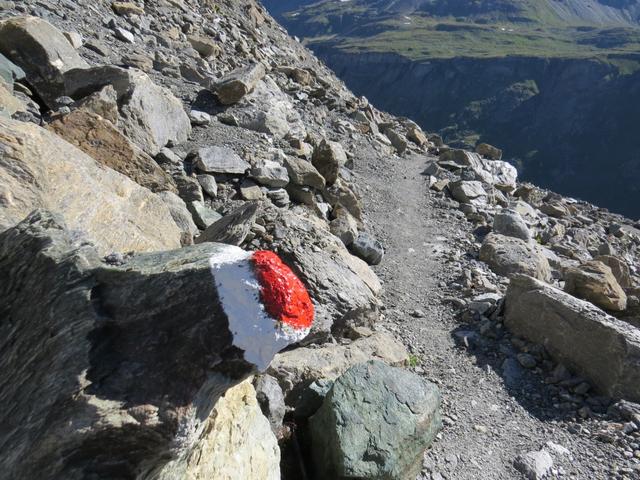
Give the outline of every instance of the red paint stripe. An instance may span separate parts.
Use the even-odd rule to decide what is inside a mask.
[[[261,286],[261,296],[267,313],[274,318],[296,329],[309,328],[313,322],[314,314],[314,307],[309,295],[303,283],[279,257],[273,251],[255,251],[252,258],[256,274]]]

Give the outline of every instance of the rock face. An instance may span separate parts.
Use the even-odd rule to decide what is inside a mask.
[[[640,353],[640,333],[634,327],[606,314],[586,301],[577,299],[566,293],[527,276],[519,275],[511,279],[505,302],[505,326],[515,334],[545,346],[554,358],[592,381],[603,393],[615,397],[620,397],[636,402],[640,401],[640,369],[636,361]]]
[[[48,128],[90,156],[101,164],[106,166],[125,175],[140,185],[148,188],[153,191],[177,191],[172,178],[162,170],[154,160],[133,144],[110,122],[95,114],[79,109],[49,124]]]
[[[164,203],[151,192],[111,169],[99,165],[95,160],[52,133],[33,124],[0,119],[0,144],[3,148],[0,163],[0,231],[21,221],[35,208],[46,208],[62,215],[69,228],[82,232],[96,244],[102,254],[114,251],[150,251],[176,248],[180,246],[180,232]]]
[[[268,421],[261,413],[256,397],[256,392],[248,380],[228,390],[223,397],[218,400],[205,424],[203,433],[197,442],[197,446],[185,463],[166,466],[159,476],[159,480],[172,480],[178,478],[189,480],[215,479],[226,480],[244,479],[251,480],[280,480],[280,452],[276,438],[271,429]]]
[[[564,273],[565,281],[565,291],[570,294],[589,301],[595,305],[606,310],[617,311],[622,311],[626,309],[627,299],[625,292],[618,283],[610,267],[599,261],[589,261],[577,267],[568,268]]]
[[[310,427],[315,465],[322,478],[344,479],[351,478],[364,478],[374,480],[403,480],[416,477],[422,466],[423,452],[430,445],[441,427],[440,410],[440,394],[435,386],[416,375],[401,369],[390,367],[378,361],[370,361],[351,368],[335,381],[318,412],[310,420]]]
[[[223,404],[209,417],[215,403],[224,392],[257,370],[254,356],[268,363],[276,352],[268,349],[287,346],[273,327],[262,332],[254,316],[241,314],[246,305],[228,294],[247,288],[233,270],[241,265],[230,257],[244,253],[239,248],[210,243],[171,251],[122,257],[106,265],[93,245],[76,241],[59,217],[37,210],[20,224],[0,234],[0,277],[13,279],[0,287],[0,313],[11,320],[0,325],[2,355],[2,402],[13,407],[2,412],[0,444],[13,446],[0,455],[0,467],[10,478],[145,478],[165,468],[170,461],[172,471],[190,468],[217,471],[209,462],[220,462],[220,478],[231,478],[229,458],[193,458],[196,449],[217,448],[228,450],[243,445],[235,467],[248,474],[247,478],[277,478],[273,471],[277,462],[277,449],[267,420],[263,418],[247,390],[239,393],[252,403],[252,410],[236,411],[238,401],[226,410]],[[248,436],[265,440],[260,447],[244,441]],[[238,415],[249,421],[234,427]],[[209,436],[210,446],[198,440]]]
[[[43,19],[36,17],[16,17],[0,22],[0,36],[3,40],[0,44],[0,52],[6,56],[25,71],[29,82],[48,105],[53,108],[55,99],[64,94],[64,72],[74,68],[87,68],[88,64],[83,60],[62,33]]]
[[[551,277],[550,267],[547,259],[541,249],[535,244],[521,240],[517,238],[492,233],[488,235],[483,242],[480,251],[480,260],[486,262],[492,270],[498,274],[506,276],[510,276],[514,274],[523,273],[544,281],[549,281]]]

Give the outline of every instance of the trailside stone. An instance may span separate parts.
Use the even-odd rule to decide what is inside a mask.
[[[216,94],[220,102],[224,105],[230,105],[236,103],[253,90],[258,82],[265,76],[266,71],[263,63],[256,63],[236,70],[227,75],[215,84],[212,89]]]
[[[196,243],[211,242],[217,242],[235,245],[240,245],[246,238],[255,220],[258,207],[258,202],[249,202],[244,205],[235,209],[211,225],[195,239]]]
[[[352,366],[358,363],[365,362],[373,358],[395,366],[403,365],[409,359],[409,354],[404,346],[387,333],[378,332],[368,337],[360,338],[347,345],[341,345],[326,343],[317,348],[298,348],[277,354],[271,364],[268,373],[276,378],[283,389],[288,404],[294,406],[299,402],[305,388],[313,382],[321,379],[328,380],[334,380]]]
[[[476,146],[475,151],[480,155],[486,158],[493,160],[501,160],[502,156],[502,150],[489,144],[485,143],[481,143]]]
[[[105,254],[115,251],[145,251],[164,250],[179,247],[181,234],[165,204],[154,194],[123,175],[101,165],[92,158],[53,133],[33,124],[0,118],[0,144],[2,151],[0,158],[0,232],[16,224],[37,208],[45,208],[61,214],[69,227],[87,236]]]
[[[520,239],[527,242],[531,239],[531,233],[526,223],[516,210],[508,209],[502,209],[494,216],[493,227],[493,231],[496,233]]]
[[[357,237],[358,235],[357,221],[353,217],[344,207],[338,206],[333,212],[334,218],[330,223],[330,231],[343,242],[345,246],[351,245]]]
[[[357,256],[365,261],[370,265],[378,265],[382,260],[384,256],[384,248],[382,243],[366,232],[361,232],[355,240],[349,245],[352,252]]]
[[[551,281],[551,270],[547,259],[543,252],[537,244],[512,237],[508,237],[500,234],[492,233],[485,237],[479,252],[479,259],[487,264],[493,272],[508,277],[518,273],[523,273],[544,281]]]
[[[569,267],[564,272],[565,285],[564,290],[568,293],[582,299],[589,301],[595,305],[606,310],[617,311],[622,311],[626,309],[627,299],[625,292],[618,283],[612,272],[611,268],[599,261],[589,261],[576,267]]]
[[[291,183],[301,186],[308,186],[320,190],[326,187],[325,179],[313,165],[312,163],[300,158],[287,156],[284,161]]]
[[[422,468],[423,454],[442,427],[440,408],[441,399],[438,388],[418,375],[402,369],[390,367],[379,361],[370,361],[350,368],[335,381],[320,408],[309,420],[313,456],[315,468],[321,478],[345,479],[350,478],[364,478],[372,480],[404,480],[416,477]]]
[[[13,446],[11,453],[0,456],[3,474],[9,478],[186,478],[203,478],[185,475],[193,458],[206,471],[221,472],[206,478],[238,478],[233,472],[246,472],[240,478],[277,478],[277,445],[267,420],[261,415],[250,383],[235,393],[228,390],[254,373],[257,366],[246,359],[244,351],[233,347],[236,333],[229,326],[227,307],[233,303],[220,304],[220,282],[233,282],[233,277],[216,277],[211,264],[220,255],[228,256],[230,246],[210,243],[161,252],[114,256],[115,260],[103,261],[103,254],[66,228],[60,217],[38,209],[17,226],[0,234],[0,278],[12,280],[1,285],[0,302],[3,317],[12,319],[0,325],[0,379],[3,385],[2,399],[14,407],[0,411],[0,443]],[[197,454],[210,441],[215,455]],[[247,319],[246,328],[251,331],[253,319]],[[219,400],[224,393],[226,404],[224,408]]]
[[[634,327],[607,314],[587,301],[578,299],[560,290],[527,276],[519,275],[512,277],[505,297],[504,324],[514,334],[546,347],[553,358],[591,381],[603,393],[613,397],[620,397],[636,402],[640,401],[640,368],[636,360],[640,355],[640,332]]]
[[[194,163],[199,170],[206,173],[214,173],[243,175],[250,167],[249,163],[245,161],[230,148],[217,146],[199,148],[195,156]]]
[[[0,22],[0,52],[25,71],[29,84],[33,86],[40,96],[50,108],[55,108],[55,99],[65,94],[63,73],[74,68],[88,68],[88,64],[83,60],[74,48],[59,30],[43,19],[36,17],[27,16],[10,18]]]
[[[551,456],[544,448],[543,450],[528,452],[517,457],[514,461],[514,467],[524,475],[528,480],[541,480],[545,478],[553,466],[553,460]]]
[[[102,164],[127,176],[140,185],[157,192],[166,190],[177,192],[173,179],[149,156],[132,143],[110,122],[93,113],[79,109],[48,124],[47,128],[77,147]]]
[[[323,139],[321,143],[314,149],[312,160],[313,165],[324,178],[329,186],[336,182],[341,167],[345,165],[347,161],[347,157],[340,143],[330,141]]]
[[[230,389],[218,400],[205,424],[204,428],[194,450],[181,468],[172,465],[165,467],[158,478],[160,480],[172,480],[178,478],[189,480],[213,479],[218,480],[280,480],[280,451],[277,439],[271,429],[269,422],[261,412],[255,391],[249,380],[247,380]]]
[[[477,181],[465,181],[462,180],[453,182],[448,185],[450,191],[453,198],[461,203],[476,205],[484,205],[487,201],[487,193],[484,189],[481,182]]]
[[[453,161],[459,165],[469,167],[475,174],[478,180],[486,184],[494,186],[498,189],[507,192],[511,192],[516,188],[517,170],[514,166],[504,161],[483,159],[479,154],[457,149],[451,149],[440,154],[440,161]]]
[[[384,129],[384,133],[390,141],[393,146],[396,150],[399,155],[405,152],[408,146],[407,139],[402,135],[390,128]]]

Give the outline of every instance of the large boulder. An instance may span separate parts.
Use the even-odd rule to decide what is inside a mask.
[[[516,210],[510,209],[503,209],[494,216],[493,231],[496,233],[511,237],[515,237],[527,242],[531,239],[531,234],[529,229],[523,218]]]
[[[320,408],[311,418],[309,422],[314,462],[319,478],[329,478],[339,480],[357,478],[376,480],[403,480],[416,478],[422,468],[423,454],[441,428],[440,393],[436,386],[417,375],[402,369],[391,367],[379,361],[371,361],[353,366],[336,380]]]
[[[276,355],[269,368],[269,373],[277,378],[287,398],[287,403],[295,406],[305,388],[316,380],[334,380],[342,374],[349,368],[359,363],[365,362],[373,358],[394,366],[401,366],[408,360],[409,354],[404,346],[387,333],[379,332],[367,337],[362,337],[347,345],[340,345],[327,343],[317,348],[300,348],[280,353]]]
[[[0,22],[0,52],[20,67],[26,72],[27,79],[50,108],[54,107],[55,99],[64,94],[64,72],[74,68],[88,68],[88,64],[84,61],[62,33],[49,23],[38,17],[27,16],[10,18]]]
[[[205,423],[203,431],[188,459],[184,462],[167,465],[158,476],[158,480],[173,480],[177,478],[188,480],[214,479],[219,480],[280,480],[280,451],[277,440],[270,427],[269,421],[264,417],[257,402],[256,393],[248,379],[238,385],[229,389],[217,402]]]
[[[85,110],[79,109],[50,123],[47,128],[74,145],[100,163],[125,175],[140,185],[148,188],[153,191],[167,191],[178,192],[171,177],[148,155],[135,145],[125,136],[109,121],[95,114]]]
[[[95,246],[75,237],[57,216],[38,210],[18,225],[0,234],[0,278],[9,279],[0,285],[0,316],[11,321],[0,323],[0,362],[1,402],[12,407],[0,412],[0,444],[13,446],[0,452],[0,468],[8,478],[151,478],[167,467],[174,473],[165,478],[183,478],[203,437],[209,437],[215,451],[239,448],[243,454],[229,460],[232,464],[216,470],[201,463],[223,464],[225,456],[197,460],[205,471],[220,471],[223,479],[233,469],[246,472],[252,464],[265,466],[267,478],[273,478],[276,449],[267,420],[247,424],[257,431],[234,426],[239,418],[257,418],[260,414],[255,404],[252,412],[211,410],[226,390],[267,366],[277,351],[296,341],[309,330],[289,324],[289,330],[261,303],[259,289],[279,289],[281,283],[258,278],[251,265],[255,255],[232,246],[210,243],[163,252],[110,256],[104,261]],[[262,459],[250,460],[250,453],[262,448],[243,441],[248,437],[264,439]],[[234,431],[242,433],[233,439],[226,436]],[[293,292],[283,292],[290,299]]]
[[[191,131],[191,123],[180,101],[167,89],[155,84],[147,74],[137,69],[124,69],[113,66],[101,66],[88,69],[75,69],[64,72],[65,94],[77,100],[100,90],[108,85],[112,85],[117,94],[119,116],[118,127],[122,129],[128,138],[149,155],[154,156],[169,143],[178,144],[186,141]]]
[[[520,273],[529,275],[544,281],[551,281],[551,271],[549,263],[542,249],[536,244],[532,242],[526,242],[520,239],[499,234],[491,233],[485,237],[480,249],[479,258],[489,266],[493,272],[508,277]]]
[[[637,361],[640,356],[640,332],[634,327],[605,313],[588,302],[579,299],[528,276],[519,275],[512,278],[505,299],[505,326],[516,335],[545,346],[554,358],[592,381],[601,392],[613,397],[620,397],[636,402],[640,401],[640,367]]]
[[[235,70],[224,77],[213,85],[212,89],[216,94],[220,102],[224,105],[230,105],[238,102],[246,95],[252,91],[260,80],[265,76],[266,71],[263,63],[256,63]]]
[[[154,194],[123,175],[101,165],[92,158],[53,133],[31,123],[26,123],[0,118],[0,143],[2,150],[0,157],[0,232],[21,221],[35,208],[45,208],[61,214],[70,228],[83,233],[97,245],[99,251],[106,254],[112,251],[150,251],[176,248],[180,246],[180,232],[165,204]]]
[[[217,146],[210,146],[199,148],[195,154],[193,162],[200,171],[207,173],[229,174],[242,175],[250,168],[250,164],[244,160],[230,148]]]
[[[569,267],[564,272],[565,286],[564,290],[568,293],[582,299],[589,301],[595,305],[606,310],[617,311],[622,311],[626,309],[627,301],[626,295],[624,291],[617,281],[610,267],[599,261],[593,261],[586,262],[576,267]]]
[[[469,204],[479,206],[487,204],[487,193],[480,181],[468,181],[460,180],[449,184],[449,189],[453,198],[459,202],[465,204]]]

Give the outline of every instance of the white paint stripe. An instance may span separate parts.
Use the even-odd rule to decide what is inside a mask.
[[[229,245],[222,251],[210,257],[210,267],[221,304],[229,320],[229,327],[233,337],[233,345],[243,350],[245,359],[256,366],[261,371],[266,370],[276,353],[291,344],[302,339],[308,334],[310,329],[296,330],[286,325],[282,326],[266,312],[260,298],[260,286],[253,272],[250,259],[252,252],[245,251],[238,247]]]

